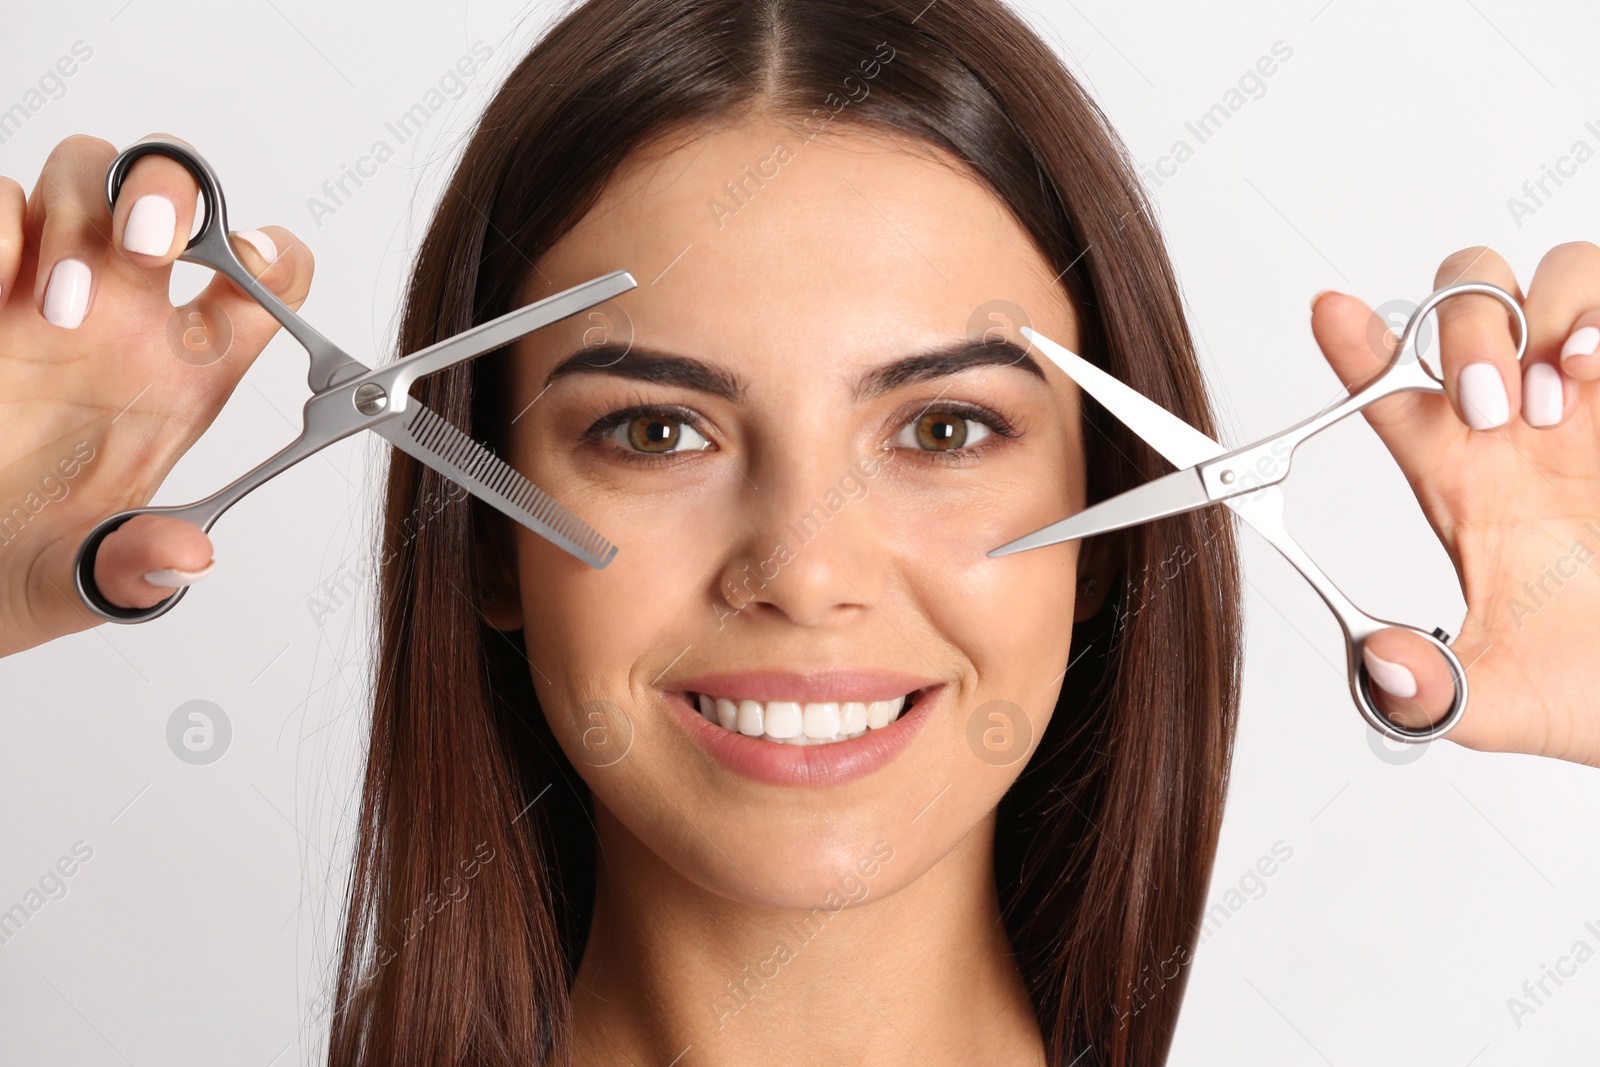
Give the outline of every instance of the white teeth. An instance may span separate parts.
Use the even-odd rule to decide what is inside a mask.
[[[748,736],[760,736],[763,732],[763,706],[758,702],[751,700],[744,700],[738,705],[737,725],[739,732]]]
[[[847,702],[842,705],[842,731],[848,734],[853,734],[865,731],[868,727],[867,704],[860,702]]]
[[[765,734],[778,739],[787,739],[799,737],[804,733],[801,708],[798,703],[786,701],[771,701],[766,704],[765,720]]]
[[[829,739],[840,733],[841,719],[839,705],[835,703],[809,703],[804,706],[803,718],[804,732],[807,737],[817,739]]]
[[[898,716],[903,707],[905,698],[901,696],[888,700],[871,702],[866,708],[868,728],[875,729],[882,728],[895,720]]]
[[[872,729],[880,729],[897,720],[905,705],[905,696],[873,702],[820,702],[803,704],[793,701],[778,700],[763,702],[693,694],[702,717],[724,729],[773,742],[797,745],[824,744],[860,737]]]

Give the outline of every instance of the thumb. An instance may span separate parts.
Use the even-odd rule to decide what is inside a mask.
[[[1311,320],[1312,333],[1334,373],[1352,393],[1380,376],[1394,361],[1401,324],[1390,325],[1358,298],[1336,290],[1325,290],[1313,297]],[[1450,430],[1448,400],[1441,394],[1408,391],[1387,396],[1365,407],[1361,413],[1409,476],[1446,444],[1445,436]],[[1406,358],[1416,358],[1414,350]]]
[[[193,583],[209,573],[213,565],[211,544],[206,534],[193,524],[166,515],[140,515],[132,518],[104,538],[95,558],[94,581],[106,599],[123,608],[151,608],[173,594],[174,590]]]
[[[1406,629],[1392,627],[1377,631],[1362,644],[1361,657],[1371,684],[1373,702],[1384,715],[1399,726],[1417,730],[1438,721],[1448,712],[1455,695],[1453,672],[1446,658],[1425,638]]]

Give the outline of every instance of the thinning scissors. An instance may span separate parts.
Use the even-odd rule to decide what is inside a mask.
[[[1503,289],[1487,283],[1466,282],[1437,289],[1410,315],[1388,368],[1363,387],[1316,414],[1269,438],[1230,451],[1116,378],[1030,328],[1021,332],[1088,394],[1180,469],[1124,492],[987,553],[992,558],[1116,530],[1224,502],[1279,550],[1313,587],[1336,617],[1345,635],[1350,690],[1360,714],[1373,729],[1396,742],[1421,743],[1440,737],[1456,725],[1465,709],[1468,691],[1465,669],[1447,643],[1451,636],[1439,627],[1428,633],[1414,626],[1375,618],[1353,605],[1286,530],[1280,483],[1287,477],[1294,449],[1314,434],[1383,397],[1409,390],[1443,394],[1443,381],[1415,353],[1420,325],[1441,302],[1455,295],[1475,293],[1494,297],[1507,307],[1518,328],[1517,357],[1520,362],[1527,345],[1527,322],[1518,301]],[[1412,631],[1431,643],[1448,662],[1454,684],[1453,702],[1444,716],[1427,727],[1411,728],[1393,722],[1374,705],[1361,649],[1373,632],[1393,627]]]
[[[325,338],[255,279],[229,244],[225,201],[218,179],[209,164],[189,146],[169,138],[151,136],[128,147],[108,167],[106,193],[112,210],[131,164],[145,155],[160,154],[183,164],[199,184],[204,219],[178,259],[203,265],[229,278],[276,319],[306,350],[310,359],[308,383],[313,395],[304,405],[302,433],[280,451],[211,496],[186,506],[137,508],[116,514],[100,522],[81,543],[74,564],[75,587],[90,610],[106,621],[142,623],[166,613],[183,597],[186,587],[149,609],[124,608],[108,602],[94,581],[94,561],[105,537],[136,515],[163,514],[190,521],[206,532],[227,509],[260,485],[322,449],[363,429],[371,430],[527,528],[595,568],[604,568],[617,553],[614,545],[499,458],[408,394],[416,380],[501,348],[524,335],[635,288],[637,283],[627,271],[614,271],[483,323],[373,371]]]

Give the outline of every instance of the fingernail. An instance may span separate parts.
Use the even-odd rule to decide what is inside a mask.
[[[1330,294],[1337,294],[1344,295],[1342,290],[1332,289],[1325,289],[1316,293],[1311,299],[1310,307],[1313,313],[1319,300],[1324,296]]]
[[[1565,341],[1560,353],[1560,358],[1565,359],[1572,356],[1591,355],[1600,347],[1600,327],[1589,325],[1574,330]]]
[[[86,314],[92,276],[87,264],[78,259],[68,258],[58,262],[51,271],[43,303],[43,314],[47,321],[60,328],[75,329],[81,324]]]
[[[1417,694],[1417,683],[1411,671],[1403,665],[1383,659],[1374,654],[1367,646],[1363,645],[1362,655],[1370,677],[1384,691],[1401,698],[1411,698]]]
[[[1524,377],[1523,392],[1523,418],[1530,426],[1543,427],[1556,425],[1561,419],[1564,403],[1562,376],[1557,367],[1545,362],[1531,364]]]
[[[1493,363],[1481,361],[1469,364],[1461,370],[1458,380],[1459,394],[1464,415],[1470,427],[1480,430],[1495,428],[1506,422],[1509,417],[1509,401],[1498,369]]]
[[[122,245],[127,251],[154,256],[164,256],[170,249],[175,235],[176,213],[173,203],[164,196],[146,194],[135,201],[128,215]]]
[[[163,588],[180,588],[193,584],[208,575],[214,567],[214,559],[199,571],[186,571],[173,568],[154,570],[143,575],[143,579],[148,583]]]
[[[268,235],[258,230],[252,230],[237,231],[236,235],[251,244],[266,261],[269,265],[275,262],[278,256],[278,251],[275,244]]]

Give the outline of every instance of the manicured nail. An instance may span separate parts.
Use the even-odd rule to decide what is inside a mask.
[[[269,265],[275,262],[278,256],[278,251],[275,244],[268,235],[258,230],[252,230],[237,231],[236,235],[251,244],[266,261]]]
[[[1591,355],[1600,347],[1600,327],[1589,325],[1574,330],[1565,341],[1560,353],[1560,358],[1565,359],[1572,356]]]
[[[1461,370],[1458,380],[1459,397],[1466,420],[1472,428],[1480,430],[1495,428],[1506,422],[1509,417],[1509,401],[1498,369],[1493,363],[1481,361],[1469,364]]]
[[[211,572],[214,567],[214,559],[199,571],[188,571],[171,568],[151,571],[144,574],[143,579],[149,584],[165,588],[181,588],[195,583]]]
[[[1383,659],[1374,654],[1367,646],[1363,645],[1362,655],[1370,677],[1384,691],[1401,698],[1411,698],[1417,694],[1417,683],[1411,671],[1403,665]]]
[[[1524,377],[1523,390],[1523,418],[1530,426],[1543,427],[1556,425],[1561,420],[1564,404],[1562,373],[1554,366],[1544,361],[1530,365]]]
[[[1317,304],[1322,297],[1329,294],[1337,294],[1344,295],[1341,290],[1333,289],[1325,289],[1316,293],[1311,299],[1310,307],[1313,313]]]
[[[173,203],[162,195],[146,194],[135,201],[128,215],[122,245],[127,251],[152,256],[164,256],[170,249],[174,239],[176,224],[176,212]]]
[[[75,329],[82,323],[86,313],[91,283],[91,273],[86,263],[79,259],[69,258],[58,262],[51,271],[43,302],[43,314],[47,321],[60,328]]]

